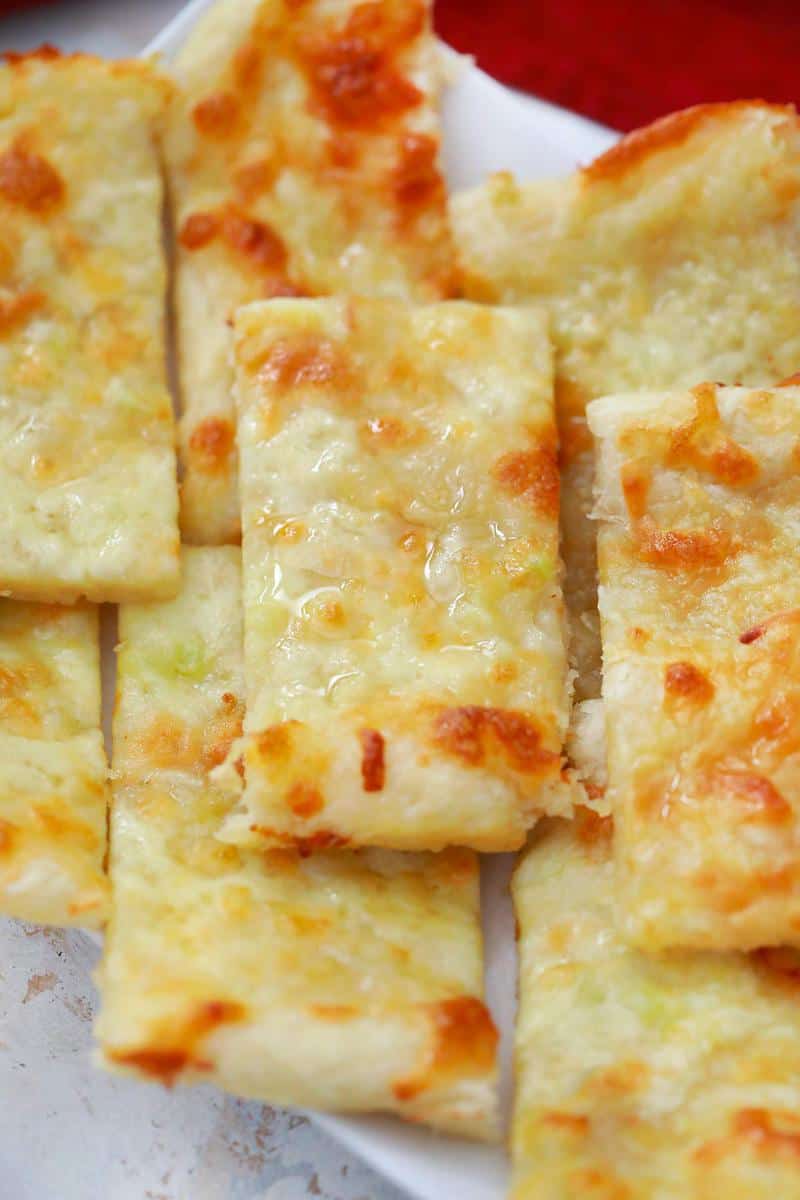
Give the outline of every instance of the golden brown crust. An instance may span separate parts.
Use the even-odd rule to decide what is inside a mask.
[[[111,60],[81,51],[65,52],[51,44],[46,43],[28,52],[0,51],[0,57],[16,76],[24,77],[47,65],[80,63],[88,67],[99,67],[106,75],[120,77],[140,77],[150,85],[156,83],[165,100],[174,92],[173,84],[166,76],[155,71],[152,62],[142,59]]]
[[[668,150],[678,148],[705,126],[732,118],[758,107],[784,115],[789,119],[797,117],[794,106],[780,106],[756,99],[696,105],[668,115],[623,137],[607,151],[581,170],[581,177],[586,184],[615,182],[630,171],[637,168],[654,156]]]

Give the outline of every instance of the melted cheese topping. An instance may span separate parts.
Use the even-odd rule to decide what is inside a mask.
[[[688,393],[617,396],[595,401],[588,410],[590,426],[600,441],[598,467],[600,589],[611,804],[618,817],[621,918],[626,935],[644,946],[747,947],[800,940],[800,699],[798,643],[800,628],[800,407],[800,388],[750,391],[705,384]]]
[[[703,379],[758,385],[773,383],[795,371],[800,360],[800,255],[800,128],[794,110],[745,102],[701,107],[673,115],[626,138],[596,162],[567,181],[519,186],[501,175],[479,190],[454,198],[453,218],[470,298],[510,303],[535,301],[549,308],[556,351],[556,391],[563,465],[562,530],[567,573],[565,591],[571,620],[572,660],[578,672],[576,695],[579,700],[600,695],[600,643],[597,619],[594,531],[587,517],[592,503],[592,454],[584,413],[588,399],[637,388],[690,386]]]
[[[245,757],[247,786],[243,805],[228,825],[227,837],[245,845],[384,845],[399,849],[438,849],[451,842],[492,850],[514,848],[541,812],[569,810],[569,796],[561,781],[561,749],[568,708],[557,524],[558,492],[549,349],[544,322],[536,312],[454,304],[412,309],[385,301],[288,301],[250,306],[236,317],[236,350],[243,507],[248,738],[234,753]]]
[[[209,765],[235,734],[242,692],[239,553],[219,548],[184,551],[184,590],[173,604],[122,609],[118,704],[115,722],[115,800],[112,818],[113,911],[101,975],[103,1006],[97,1029],[105,1065],[169,1083],[207,1080],[267,1102],[343,1110],[387,1110],[476,1138],[492,1137],[495,1130],[495,1031],[483,1002],[477,861],[468,851],[452,851],[436,857],[375,851],[301,857],[289,852],[247,853],[216,838],[231,798],[208,781]]]
[[[759,1200],[800,1195],[800,1012],[797,993],[800,965],[793,951],[764,951],[754,955],[677,954],[655,957],[629,949],[614,930],[613,877],[608,824],[589,814],[572,823],[555,822],[537,835],[515,877],[513,890],[520,932],[520,1004],[516,1038],[517,1093],[512,1138],[514,1169],[511,1200],[602,1200]]]
[[[0,730],[17,736],[41,740],[60,740],[100,726],[100,686],[97,612],[88,606],[65,607],[22,603],[2,599],[0,603]]]
[[[165,274],[161,244],[162,195],[153,128],[164,102],[164,84],[143,64],[108,64],[83,56],[64,58],[38,54],[15,60],[0,69],[0,440],[0,588],[22,598],[69,602],[84,594],[95,601],[163,596],[177,589],[177,495],[171,406],[165,384],[163,335]]]
[[[107,769],[100,726],[100,676],[97,615],[94,609],[24,604],[0,600],[0,913],[46,924],[98,927],[105,920],[107,899],[104,859],[106,847]]]
[[[182,389],[183,529],[188,540],[204,543],[237,540],[239,521],[227,316],[243,303],[271,296],[364,293],[428,302],[455,294],[454,256],[447,224],[445,190],[438,162],[440,133],[435,107],[440,83],[438,54],[430,29],[429,0],[304,0],[220,0],[189,37],[173,68],[183,90],[172,107],[167,149],[177,241],[177,298]]]

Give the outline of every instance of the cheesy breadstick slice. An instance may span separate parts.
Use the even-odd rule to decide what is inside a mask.
[[[600,518],[599,557],[610,800],[617,819],[620,919],[625,935],[646,949],[672,945],[725,948],[800,942],[800,683],[798,676],[800,619],[800,492],[797,480],[797,448],[800,443],[800,387],[748,390],[705,384],[686,392],[623,395],[596,400],[588,410],[590,427],[598,440],[597,513]]]
[[[113,909],[101,975],[102,1009],[97,1030],[105,1065],[166,1083],[207,1081],[266,1102],[348,1111],[385,1110],[469,1136],[488,1139],[495,1131],[495,1030],[483,1002],[477,863],[470,852],[452,851],[437,857],[373,851],[301,856],[289,851],[250,853],[222,843],[217,836],[231,799],[209,780],[209,770],[236,732],[242,697],[240,570],[237,550],[222,547],[184,551],[184,587],[177,601],[164,605],[122,608],[111,867]]]
[[[790,950],[762,950],[751,955],[686,952],[652,956],[628,947],[615,930],[611,821],[580,810],[576,821],[543,823],[515,875],[513,892],[519,930],[520,998],[516,1037],[516,1097],[512,1134],[513,1181],[509,1200],[571,1200],[583,1196],[624,1200],[763,1200],[800,1195],[800,1012],[797,1005],[798,954]]]
[[[108,794],[106,761],[100,725],[100,675],[97,610],[83,605],[73,609],[0,600],[0,913],[44,924],[98,927],[106,918],[107,882],[104,870]]]
[[[164,378],[164,309],[165,273],[161,240],[162,193],[155,137],[167,86],[143,63],[107,63],[82,55],[63,57],[47,49],[0,66],[0,411],[0,591],[25,599],[70,602],[83,595],[95,601],[159,597],[174,593],[178,585],[177,491],[171,405]]]
[[[465,290],[472,300],[538,303],[549,309],[556,352],[556,394],[563,468],[562,534],[566,567],[565,587],[578,701],[599,697],[601,674],[594,529],[588,517],[592,504],[592,447],[584,412],[591,398],[636,389],[690,386],[704,379],[761,386],[793,374],[800,359],[800,325],[796,319],[800,280],[800,127],[795,110],[752,101],[700,106],[672,115],[630,135],[571,179],[518,186],[506,175],[453,200],[454,228],[465,268]]]
[[[240,524],[236,474],[235,419],[231,390],[229,318],[240,304],[270,296],[357,293],[392,296],[423,302],[456,295],[454,259],[439,161],[439,54],[430,27],[430,0],[220,0],[191,32],[173,66],[180,89],[172,106],[166,147],[177,244],[177,312],[183,413],[181,439],[183,467],[182,520],[185,539],[204,544],[238,540]]]
[[[277,300],[239,310],[235,331],[244,534],[245,634],[248,711],[245,740],[235,750],[246,766],[243,802],[225,829],[232,841],[251,846],[377,845],[421,851],[458,843],[485,850],[513,849],[542,812],[569,810],[569,796],[561,780],[561,748],[568,707],[557,526],[558,490],[549,344],[541,314],[453,303],[414,309],[384,300]]]

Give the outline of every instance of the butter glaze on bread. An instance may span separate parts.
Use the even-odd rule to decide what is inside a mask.
[[[686,392],[630,394],[602,398],[589,405],[588,420],[598,444],[596,513],[599,519],[599,560],[610,805],[616,815],[620,928],[639,946],[652,950],[674,945],[732,949],[800,942],[800,686],[798,682],[798,634],[800,630],[800,388],[743,389],[704,384]]]
[[[235,332],[244,532],[245,654],[248,695],[246,737],[233,756],[244,759],[246,791],[225,835],[248,846],[382,845],[396,849],[437,850],[451,843],[487,850],[516,849],[539,815],[570,812],[571,799],[560,769],[569,702],[558,536],[558,482],[547,326],[540,312],[451,303],[411,308],[388,300],[277,300],[239,310]]]
[[[615,929],[611,822],[581,811],[574,822],[542,822],[514,878],[513,893],[519,931],[520,999],[516,1041],[516,1097],[512,1133],[513,1180],[509,1200],[574,1200],[588,1196],[608,1200],[767,1200],[800,1195],[800,1011],[797,1001],[799,955],[792,950],[762,950],[751,955],[699,953],[647,954],[629,948]]]
[[[378,852],[300,855],[285,851],[249,853],[222,843],[217,836],[232,799],[208,777],[240,727],[242,707],[241,584],[238,550],[222,547],[184,550],[182,593],[170,604],[123,607],[115,736],[115,772],[111,859],[113,906],[100,980],[103,1007],[96,1027],[105,1066],[169,1084],[207,1081],[268,1103],[346,1111],[384,1110],[466,1136],[489,1139],[496,1135],[496,1032],[483,1000],[477,859],[465,850],[430,856]]]
[[[0,446],[0,591],[18,598],[69,603],[82,596],[97,601],[161,598],[178,588],[178,538],[173,416],[165,379],[164,324],[165,269],[162,246],[162,190],[156,136],[169,85],[143,62],[106,63],[86,55],[61,56],[47,49],[0,66]]]
[[[549,309],[556,352],[556,400],[560,430],[562,469],[562,538],[567,571],[565,588],[578,702],[600,694],[600,643],[596,607],[595,533],[588,517],[592,502],[592,447],[585,420],[586,403],[597,396],[638,389],[688,386],[707,380],[768,386],[796,371],[800,360],[800,126],[794,109],[746,101],[693,108],[670,116],[627,137],[571,179],[517,186],[507,175],[452,200],[452,215],[469,298],[491,302],[540,304]]]
[[[177,246],[177,316],[182,399],[183,529],[186,540],[205,544],[238,540],[239,528],[234,410],[231,397],[230,334],[226,321],[242,303],[275,296],[308,296],[337,293],[381,295],[422,302],[456,295],[457,281],[439,158],[438,96],[441,80],[439,52],[431,32],[429,0],[305,0],[221,0],[196,24],[173,64],[180,90],[171,108],[167,141],[167,161]]]

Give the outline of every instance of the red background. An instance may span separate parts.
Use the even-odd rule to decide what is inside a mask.
[[[620,130],[628,130],[672,110],[703,101],[758,97],[783,103],[800,97],[800,0],[493,0],[436,0],[436,24],[442,37],[456,48],[474,55],[480,66],[503,81],[580,112]]]

